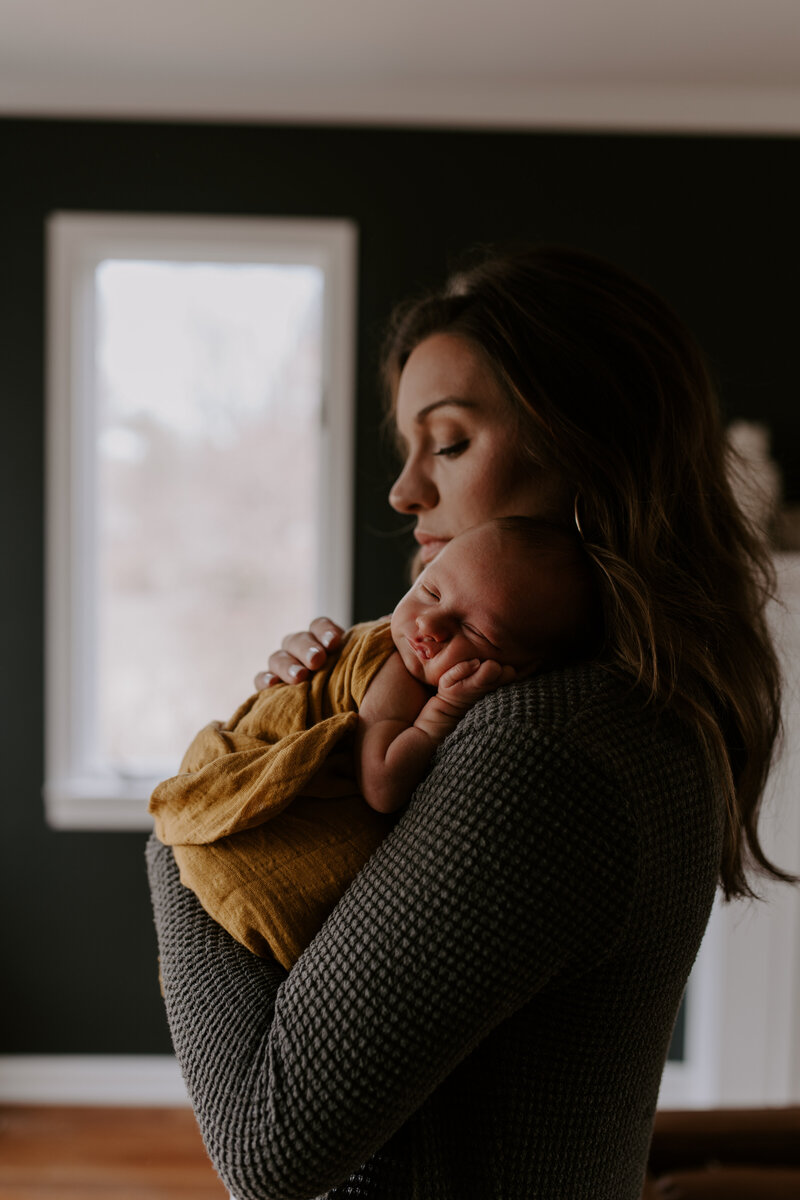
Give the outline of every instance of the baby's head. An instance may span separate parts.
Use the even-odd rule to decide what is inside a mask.
[[[539,518],[507,517],[485,522],[451,540],[421,574],[393,612],[391,623],[393,640],[409,672],[434,688],[445,671],[464,659],[492,660],[514,667],[519,675],[587,654],[597,641],[599,622],[593,567],[577,534]]]

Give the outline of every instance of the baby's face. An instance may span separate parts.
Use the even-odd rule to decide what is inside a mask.
[[[513,552],[503,553],[503,535],[492,526],[482,526],[462,534],[447,544],[426,568],[395,609],[390,622],[393,640],[409,673],[435,688],[443,674],[458,662],[471,659],[492,660],[524,672],[537,666],[526,627],[529,599],[524,590],[530,587],[531,570],[521,568]]]

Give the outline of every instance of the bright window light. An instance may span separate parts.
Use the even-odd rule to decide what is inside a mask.
[[[175,771],[188,740],[209,719],[229,717],[251,687],[252,676],[286,630],[304,626],[320,610],[349,622],[352,341],[353,232],[341,222],[220,222],[173,218],[109,218],[84,215],[52,218],[50,323],[47,811],[56,826],[145,827],[147,797],[155,781]]]

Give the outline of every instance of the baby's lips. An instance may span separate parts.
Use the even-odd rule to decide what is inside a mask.
[[[409,638],[408,641],[415,653],[422,659],[429,660],[433,657],[430,642],[426,640]]]

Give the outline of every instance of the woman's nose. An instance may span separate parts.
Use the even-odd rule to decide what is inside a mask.
[[[411,461],[408,461],[389,492],[389,503],[398,512],[411,514],[432,509],[438,502],[438,493],[431,479]]]

